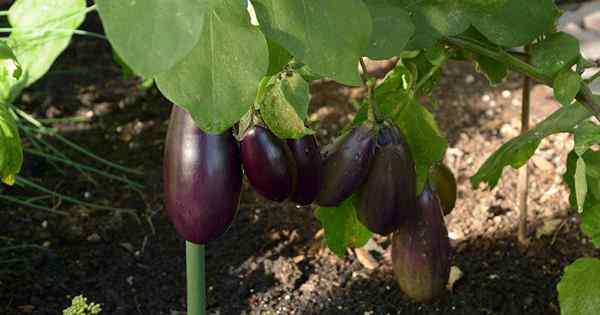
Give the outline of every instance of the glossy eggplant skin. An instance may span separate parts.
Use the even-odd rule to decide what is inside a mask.
[[[240,144],[242,162],[247,178],[254,189],[261,195],[268,199],[279,202],[283,201],[289,197],[293,191],[295,179],[295,169],[293,157],[289,149],[284,141],[278,138],[269,130],[259,125],[256,125],[248,130],[243,137]]]
[[[177,106],[173,106],[167,134],[164,155],[163,169],[165,200],[165,205],[170,221],[174,224],[178,234],[188,241],[198,244],[205,244],[221,235],[226,231],[233,221],[237,212],[240,198],[242,179],[241,161],[236,140],[230,130],[218,135],[208,134],[196,127],[189,113]]]
[[[320,206],[331,207],[336,206],[351,195],[356,189],[360,187],[365,180],[369,171],[370,165],[375,148],[376,137],[376,133],[371,123],[367,121],[356,127],[344,136],[335,146],[335,150],[325,158],[323,166],[323,185],[321,190],[317,197],[316,201]]]
[[[443,163],[440,162],[435,164],[430,168],[429,177],[429,181],[432,189],[439,197],[444,215],[448,215],[454,209],[457,197],[457,186],[455,177],[451,170]]]
[[[359,195],[359,204],[357,210],[358,219],[371,231],[382,235],[388,235],[398,228],[401,224],[413,216],[417,198],[416,191],[416,179],[415,166],[410,151],[403,141],[396,141],[377,148],[367,180],[361,188]],[[388,134],[380,134],[378,141],[384,136],[388,138]]]
[[[417,203],[418,215],[412,220],[403,224],[392,236],[392,260],[395,277],[402,291],[409,297],[418,302],[429,302],[444,294],[450,271],[451,254],[450,244],[438,197],[426,186],[419,198]]]
[[[287,140],[287,144],[295,161],[296,175],[296,181],[294,186],[294,190],[290,197],[290,200],[300,205],[308,205],[314,201],[321,188],[322,182],[322,162],[318,144],[314,135],[308,135],[298,139],[293,139]]]

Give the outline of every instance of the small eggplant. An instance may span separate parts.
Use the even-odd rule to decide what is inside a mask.
[[[417,201],[417,215],[414,219],[404,223],[392,236],[392,260],[395,277],[402,291],[408,296],[418,302],[428,302],[444,294],[450,271],[450,244],[446,227],[443,218],[440,203],[438,198],[427,185]]]
[[[432,189],[439,197],[444,215],[448,215],[454,209],[457,197],[457,185],[456,180],[451,170],[443,163],[440,162],[433,165],[430,169],[429,176],[429,180]]]
[[[240,146],[243,166],[247,177],[253,188],[260,194],[268,199],[279,202],[283,201],[289,197],[293,191],[296,175],[294,160],[289,148],[284,141],[278,138],[269,130],[259,125],[256,125],[248,130],[242,138]]]
[[[366,121],[353,129],[348,133],[335,145],[333,152],[326,157],[323,168],[323,185],[321,190],[317,197],[317,204],[327,207],[331,207],[336,206],[351,195],[364,182],[369,171],[371,159],[374,153],[376,138],[376,134],[373,126],[371,122]]]
[[[208,134],[197,128],[190,114],[178,106],[173,106],[166,139],[163,166],[165,205],[170,221],[174,224],[177,231],[184,239],[197,244],[204,244],[216,238],[225,232],[233,221],[237,212],[241,192],[242,176],[241,163],[237,144],[231,130],[218,135]]]
[[[361,188],[359,196],[359,205],[357,209],[358,218],[369,230],[382,235],[387,235],[395,230],[414,213],[416,206],[416,179],[415,166],[408,147],[402,138],[395,139],[391,136],[395,127],[382,127],[378,139],[378,144],[383,143],[377,149],[366,181]]]
[[[294,202],[300,205],[306,205],[312,203],[315,199],[321,188],[322,182],[322,162],[318,144],[314,136],[308,135],[298,139],[293,139],[287,140],[287,143],[295,162],[296,172],[296,181],[294,187],[294,191],[290,198]]]

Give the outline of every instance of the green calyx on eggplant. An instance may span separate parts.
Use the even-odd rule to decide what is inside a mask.
[[[208,134],[199,129],[188,112],[181,108],[174,105],[171,113],[165,146],[163,166],[165,201],[165,206],[169,219],[174,225],[179,235],[191,242],[198,244],[205,244],[223,234],[234,220],[239,204],[242,180],[241,164],[238,145],[230,129],[219,135]]]
[[[256,125],[248,129],[241,140],[240,147],[243,166],[247,177],[252,187],[261,195],[266,198],[274,201],[281,202],[288,198],[293,193],[296,176],[296,172],[293,155],[285,142],[274,135],[271,131],[261,125]]]
[[[450,271],[451,255],[451,249],[439,199],[427,184],[417,201],[417,215],[409,221],[402,224],[400,228],[392,234],[392,260],[395,277],[402,291],[413,300],[420,302],[429,302],[444,294]]]
[[[307,135],[299,139],[290,139],[286,141],[293,157],[296,170],[296,179],[293,192],[290,197],[290,200],[300,205],[306,205],[312,203],[315,199],[321,188],[322,182],[322,163],[320,150],[316,138],[312,135]]]
[[[327,207],[331,207],[336,206],[351,195],[354,191],[362,185],[367,176],[375,149],[376,137],[376,131],[373,123],[366,121],[355,127],[335,143],[331,150],[325,156],[323,166],[323,185],[321,190],[316,199],[317,204]]]
[[[383,235],[390,234],[415,213],[417,196],[415,165],[407,145],[398,129],[393,125],[381,126],[378,134],[376,150],[367,179],[360,189],[359,202],[357,209],[358,218],[370,231]]]
[[[429,173],[429,182],[432,189],[439,197],[444,215],[448,215],[454,209],[457,197],[457,185],[455,177],[451,170],[443,163],[439,162],[431,166]]]

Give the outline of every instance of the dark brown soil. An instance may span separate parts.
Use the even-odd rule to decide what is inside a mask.
[[[353,253],[342,261],[325,248],[312,208],[266,202],[246,187],[238,218],[227,234],[207,247],[208,307],[211,314],[559,314],[555,288],[564,266],[583,255],[600,255],[579,231],[578,218],[568,207],[565,188],[559,185],[571,139],[566,136],[557,136],[543,143],[535,161],[531,163],[530,223],[538,228],[527,251],[520,250],[515,242],[514,227],[518,216],[514,201],[516,172],[507,170],[499,187],[491,191],[473,191],[467,181],[491,152],[518,131],[519,100],[519,78],[515,76],[501,86],[493,88],[466,63],[452,63],[444,70],[445,78],[435,95],[440,104],[435,114],[451,142],[446,162],[458,174],[460,199],[456,209],[447,219],[455,254],[452,263],[465,273],[447,296],[432,304],[424,305],[411,302],[400,292],[393,279],[387,239],[379,238],[368,246],[379,266],[374,271],[364,267]],[[178,238],[162,210],[160,167],[163,141],[170,104],[154,88],[141,92],[136,79],[123,79],[105,43],[78,38],[45,78],[26,91],[17,105],[41,118],[86,115],[92,118],[86,123],[57,126],[65,136],[105,158],[142,171],[145,175],[129,177],[145,184],[145,191],[136,191],[95,176],[96,184],[76,171],[65,167],[63,175],[44,160],[27,156],[23,176],[65,194],[91,202],[134,210],[139,220],[125,212],[91,210],[56,198],[48,204],[68,213],[64,216],[2,202],[0,208],[0,314],[60,314],[73,296],[83,294],[90,300],[101,304],[105,314],[185,314],[184,242]],[[326,144],[353,115],[352,99],[363,97],[363,89],[342,87],[330,82],[313,84],[310,121],[319,131],[320,140]],[[540,119],[556,108],[543,88],[536,88],[534,120]],[[26,188],[6,188],[3,194],[34,196],[38,194]],[[69,156],[104,170],[110,169],[64,148]],[[19,245],[37,245],[21,249],[7,248]]]

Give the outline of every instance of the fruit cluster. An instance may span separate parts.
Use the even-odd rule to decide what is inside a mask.
[[[443,217],[453,209],[456,198],[456,183],[452,172],[441,163],[433,165],[423,191],[417,196],[415,165],[408,146],[400,130],[390,120],[379,123],[366,121],[355,127],[338,139],[322,153],[314,136],[308,135],[299,139],[281,140],[264,126],[257,124],[245,130],[238,144],[231,130],[219,135],[207,134],[196,127],[189,113],[177,106],[173,106],[166,142],[164,167],[165,203],[169,217],[182,237],[190,242],[204,244],[223,234],[234,220],[239,203],[242,179],[242,166],[251,186],[264,197],[277,202],[288,200],[303,205],[314,203],[327,207],[335,207],[353,194],[357,195],[357,217],[369,230],[382,235],[392,234],[392,257],[397,282],[407,295],[418,301],[428,301],[442,293],[449,275],[450,265],[450,245]]]

